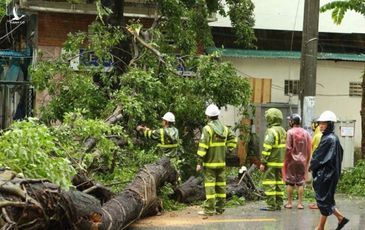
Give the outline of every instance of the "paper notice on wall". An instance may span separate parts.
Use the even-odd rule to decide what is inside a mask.
[[[315,101],[315,97],[313,96],[306,96],[305,98],[304,96],[303,111],[303,119],[302,126],[306,129],[310,129],[311,127],[312,120],[314,119]]]
[[[346,137],[353,137],[354,135],[354,127],[341,126],[340,128],[341,136]]]

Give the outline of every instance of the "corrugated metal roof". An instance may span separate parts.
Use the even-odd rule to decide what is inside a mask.
[[[209,53],[213,53],[214,51],[218,51],[222,52],[222,56],[227,57],[251,58],[267,58],[271,59],[275,58],[292,59],[301,59],[301,52],[295,51],[279,51],[257,50],[235,49],[226,49],[212,48],[208,48],[205,50]],[[327,53],[319,52],[317,58],[320,60],[337,60],[350,61],[365,62],[365,54],[358,54],[336,53]]]

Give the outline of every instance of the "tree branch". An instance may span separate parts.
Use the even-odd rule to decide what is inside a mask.
[[[163,61],[163,57],[164,55],[162,54],[156,49],[150,45],[145,41],[137,34],[136,33],[136,32],[128,30],[129,29],[124,30],[127,31],[130,35],[134,37],[134,39],[140,43],[142,45],[151,51],[158,57],[159,61],[165,64],[166,64],[164,60]]]

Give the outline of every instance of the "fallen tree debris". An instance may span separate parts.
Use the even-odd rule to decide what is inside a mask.
[[[60,229],[111,230],[116,230],[123,229],[136,220],[143,216],[155,214],[160,210],[160,204],[157,194],[158,189],[166,183],[175,183],[177,179],[177,175],[168,158],[162,158],[154,164],[145,165],[139,172],[131,183],[127,186],[123,192],[113,197],[102,205],[101,201],[90,195],[76,190],[63,191],[57,186],[46,180],[31,180],[18,177],[14,174],[6,170],[0,171],[0,206],[1,210],[0,221],[0,229],[27,229],[31,230],[40,229],[49,229],[56,230]]]
[[[237,177],[227,177],[227,200],[233,196],[243,197],[247,200],[257,200],[263,198],[263,192],[258,189],[255,185],[249,173],[246,173],[241,179]],[[203,183],[203,177],[194,177],[192,176],[186,181],[174,190],[173,198],[178,201],[184,203],[192,203],[201,200],[205,200],[205,193]]]

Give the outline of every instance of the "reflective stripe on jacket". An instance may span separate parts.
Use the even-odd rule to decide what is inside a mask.
[[[157,129],[155,130],[145,130],[143,135],[147,138],[152,139],[158,141],[158,146],[164,154],[170,155],[171,154],[176,154],[178,146],[179,146],[179,134],[177,128],[170,126],[171,127]]]
[[[271,127],[266,130],[262,153],[262,163],[267,166],[270,167],[278,168],[282,168],[285,155],[286,145],[286,133],[285,129],[280,126],[273,126]]]
[[[225,126],[218,120],[211,121],[203,128],[201,138],[199,144],[197,153],[202,159],[204,167],[212,168],[216,168],[225,167],[226,150],[227,148],[231,149],[236,148],[237,143],[237,139],[233,132]]]

